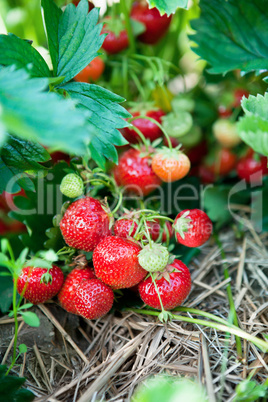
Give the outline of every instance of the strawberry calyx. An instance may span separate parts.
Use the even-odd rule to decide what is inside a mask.
[[[187,210],[173,225],[174,229],[184,240],[185,236],[185,232],[186,234],[191,227],[191,224],[192,220],[189,216],[190,212],[190,210]]]
[[[179,161],[180,159],[180,155],[184,153],[181,150],[182,145],[180,143],[176,148],[172,148],[172,149],[169,148],[164,146],[156,150],[156,154],[160,155],[163,160],[169,160],[171,159]]]
[[[150,273],[147,275],[145,279],[146,279],[150,276],[153,278],[151,279],[157,281],[163,278],[169,283],[170,283],[170,274],[174,272],[181,272],[180,270],[172,265],[171,265],[175,259],[177,257],[175,256],[170,256],[170,257],[169,261],[164,270],[156,272]]]
[[[30,266],[34,268],[42,268],[47,269],[47,272],[42,275],[39,283],[43,283],[47,284],[52,283],[52,277],[50,273],[49,272],[52,267],[53,267],[53,263],[58,260],[58,255],[51,249],[47,251],[40,251],[37,255],[33,257],[28,261],[27,261],[25,265]]]
[[[126,30],[126,27],[124,22],[118,15],[116,18],[112,18],[109,16],[108,16],[104,18],[102,22],[104,23],[102,31],[105,34],[112,32],[117,37],[119,37],[121,32]]]

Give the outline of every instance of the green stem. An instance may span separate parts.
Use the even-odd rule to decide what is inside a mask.
[[[133,122],[136,119],[140,118],[151,121],[153,123],[158,126],[163,133],[168,143],[168,145],[169,149],[173,149],[171,141],[169,136],[166,131],[160,123],[154,119],[150,117],[146,116],[138,116],[131,119]]]
[[[239,327],[238,320],[236,312],[235,305],[233,298],[231,287],[230,283],[228,283],[226,287],[226,290],[230,308],[230,312],[229,319],[231,323],[233,322],[235,326]],[[241,340],[238,335],[237,337],[236,335],[236,341],[237,355],[239,359],[242,359],[242,347]],[[214,235],[215,240],[218,245],[220,249],[222,259],[224,260],[226,259],[226,255],[224,250],[222,244],[217,235]],[[226,279],[230,279],[230,276],[227,263],[223,263],[224,273],[224,278]]]
[[[19,307],[19,303],[18,306],[16,302],[17,288],[17,283],[18,279],[16,275],[14,279],[13,292],[13,305],[14,321],[15,327],[14,338],[13,351],[13,355],[11,364],[8,369],[5,375],[7,376],[15,364],[16,360],[16,349],[17,345],[18,329],[18,321],[17,312]]]
[[[130,46],[129,47],[129,53],[130,53],[134,54],[136,51],[135,39],[133,33],[131,25],[130,17],[130,13],[127,7],[126,1],[124,0],[122,1],[120,1],[120,3],[121,9],[124,15],[126,27],[127,32]]]
[[[110,213],[113,215],[117,212],[120,207],[122,203],[123,197],[122,192],[117,193],[119,194],[119,197],[118,202],[116,206],[112,212]]]
[[[152,273],[150,273],[151,278],[153,283],[155,287],[155,289],[157,293],[160,303],[162,312],[166,311],[165,310],[163,306],[163,305],[160,293],[159,294],[159,290],[156,284],[154,276],[153,277]]]
[[[213,314],[196,309],[193,308],[183,307],[180,306],[176,308],[172,311],[188,312],[191,314],[200,315],[215,321],[225,325],[229,322]]]
[[[171,314],[172,319],[190,323],[198,325],[201,325],[216,329],[216,330],[233,334],[234,335],[245,339],[251,342],[261,349],[264,352],[268,352],[268,343],[254,336],[249,334],[242,330],[227,322],[224,325],[219,323],[207,321],[206,320],[198,319]],[[134,309],[126,309],[126,311],[131,311],[136,313],[145,315],[158,316],[160,312],[156,311],[146,310]]]

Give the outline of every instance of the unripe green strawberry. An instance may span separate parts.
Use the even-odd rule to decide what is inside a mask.
[[[83,193],[83,182],[82,178],[75,174],[71,173],[69,174],[68,174],[63,178],[60,186],[60,190],[62,194],[70,198],[75,198],[81,196]]]
[[[144,247],[139,253],[138,257],[139,263],[143,269],[144,269],[150,272],[154,272],[161,271],[165,268],[168,263],[169,257],[169,253],[167,248],[161,245],[154,243],[150,244],[152,245],[149,244]]]

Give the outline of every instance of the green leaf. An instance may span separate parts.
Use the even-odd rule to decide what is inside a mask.
[[[34,313],[32,312],[20,312],[21,315],[25,323],[29,325],[30,326],[35,327],[39,327],[40,323],[39,317]]]
[[[53,0],[41,0],[41,4],[43,8],[44,12],[44,17],[48,42],[49,50],[52,62],[54,75],[57,75],[58,57],[59,49],[58,30],[60,18],[62,14],[62,10],[58,7]]]
[[[165,13],[168,15],[175,13],[176,9],[180,7],[181,8],[187,9],[188,5],[188,0],[148,0],[150,8],[155,7],[159,10],[161,15]]]
[[[23,233],[20,238],[24,246],[28,248],[35,253],[44,248],[44,242],[47,241],[46,230],[51,227],[53,218],[55,215],[60,214],[62,205],[66,199],[61,193],[59,188],[62,179],[66,174],[66,170],[70,166],[65,162],[56,163],[53,168],[49,169],[49,174],[41,180],[38,181],[38,178],[33,179],[34,187],[34,192],[30,192],[26,191],[27,198],[20,196],[14,196],[14,203],[18,210],[10,212],[10,216],[24,223],[28,229],[27,233]],[[64,246],[61,233],[60,231],[59,234],[61,241],[59,240],[54,248],[56,251]],[[50,248],[55,246],[50,244],[49,247]]]
[[[250,381],[247,379],[238,384],[236,388],[236,395],[234,399],[232,400],[235,402],[253,402],[259,400],[263,397],[267,396],[268,386],[268,385],[264,384],[258,384],[254,381]]]
[[[233,217],[232,212],[229,207],[229,203],[238,204],[247,204],[249,197],[249,191],[244,188],[235,192],[234,187],[226,186],[215,186],[211,188],[207,188],[204,194],[203,207],[206,211],[209,217],[212,221],[216,223],[214,228],[218,229],[227,223],[231,221]]]
[[[95,131],[93,135],[91,131],[90,143],[89,147],[91,151],[92,158],[103,167],[105,161],[104,156],[117,164],[118,158],[117,152],[114,145],[121,146],[127,144],[127,142],[118,130],[129,125],[124,119],[131,116],[124,107],[118,104],[125,99],[105,89],[93,84],[73,82],[64,85],[63,87],[68,93],[77,103],[80,109],[90,111],[90,116],[88,119],[89,124],[92,125]]]
[[[58,34],[58,44],[59,53],[58,57],[57,76],[65,76],[64,82],[68,82],[83,69],[98,55],[97,52],[100,48],[105,38],[105,35],[100,35],[102,28],[102,24],[97,25],[99,16],[99,9],[95,8],[88,14],[88,0],[81,0],[76,8],[73,4],[69,4],[65,9],[59,19]]]
[[[27,309],[32,307],[34,305],[31,303],[27,303],[25,304],[21,306],[20,306],[18,310],[20,311],[21,310]]]
[[[32,181],[23,173],[28,170],[37,172],[37,171],[45,169],[40,163],[46,162],[50,159],[50,155],[41,145],[20,139],[12,136],[8,136],[8,142],[4,145],[0,151],[0,174],[1,178],[0,185],[0,193],[7,191],[10,193],[15,193],[19,191],[22,186],[25,189],[32,189]]]
[[[19,347],[19,352],[22,353],[27,353],[27,346],[24,344],[20,344]]]
[[[47,146],[56,147],[68,153],[77,154],[84,152],[89,139],[88,127],[86,129],[86,119],[89,113],[82,112],[76,109],[74,102],[70,99],[64,99],[60,95],[51,92],[47,93],[43,91],[48,88],[48,80],[43,78],[29,79],[28,74],[22,70],[14,70],[14,68],[7,67],[0,70],[0,122],[3,122],[7,130],[17,136],[38,141]]]
[[[7,375],[7,377],[5,374],[7,370],[6,366],[0,365],[0,390],[1,400],[5,402],[30,402],[35,399],[35,395],[30,391],[25,389],[21,389],[22,385],[24,384],[26,380],[25,378]]]
[[[45,61],[40,54],[29,42],[19,38],[12,34],[7,35],[0,35],[0,65],[8,66],[15,65],[19,69],[24,68],[28,72],[31,77],[48,77],[51,75],[48,66]]]
[[[243,99],[241,104],[243,109],[245,113],[245,116],[241,117],[237,125],[238,132],[242,140],[257,152],[262,154],[268,156],[268,92],[263,96],[258,94],[256,97],[251,95],[247,98]]]
[[[189,37],[198,45],[192,49],[201,57],[211,65],[209,72],[214,74],[223,73],[240,68],[243,72],[257,71],[263,69],[267,69],[268,61],[268,32],[267,28],[268,20],[268,13],[267,2],[264,0],[254,0],[245,3],[245,0],[231,0],[227,1],[211,0],[200,0],[201,14],[200,18],[192,21],[192,27],[197,33]]]
[[[1,276],[0,285],[0,310],[4,313],[6,313],[9,309],[12,303],[13,289],[13,281],[11,276]],[[8,271],[4,268],[0,267],[0,273],[8,273]]]

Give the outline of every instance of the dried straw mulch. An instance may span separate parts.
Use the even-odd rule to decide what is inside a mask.
[[[52,351],[48,351],[47,345],[35,343],[21,361],[16,371],[27,378],[26,386],[36,394],[36,401],[129,401],[137,385],[150,376],[164,372],[174,376],[194,377],[206,387],[209,401],[224,401],[232,401],[236,385],[254,371],[253,379],[262,384],[268,375],[268,354],[263,354],[255,345],[242,340],[243,352],[243,361],[237,359],[235,338],[210,328],[174,321],[164,325],[157,321],[156,317],[149,317],[131,312],[110,314],[96,321],[82,320],[78,322],[75,337],[70,334],[59,316],[54,316],[53,304],[39,305],[40,312],[53,328]],[[233,233],[230,229],[220,237],[227,257],[223,262],[218,246],[213,243],[203,248],[201,254],[191,262],[190,267],[193,282],[192,291],[185,305],[215,314],[220,317],[227,318],[229,313],[229,305],[225,286],[230,282],[241,329],[261,338],[268,331],[267,302],[268,281],[267,276],[268,261],[267,254],[268,233],[259,236],[249,225],[242,240],[236,240]],[[8,360],[12,346],[12,334],[10,334],[9,347],[2,351],[4,362]],[[226,280],[223,275],[223,263],[227,263],[232,278]],[[7,325],[9,321],[3,318],[0,326]]]

